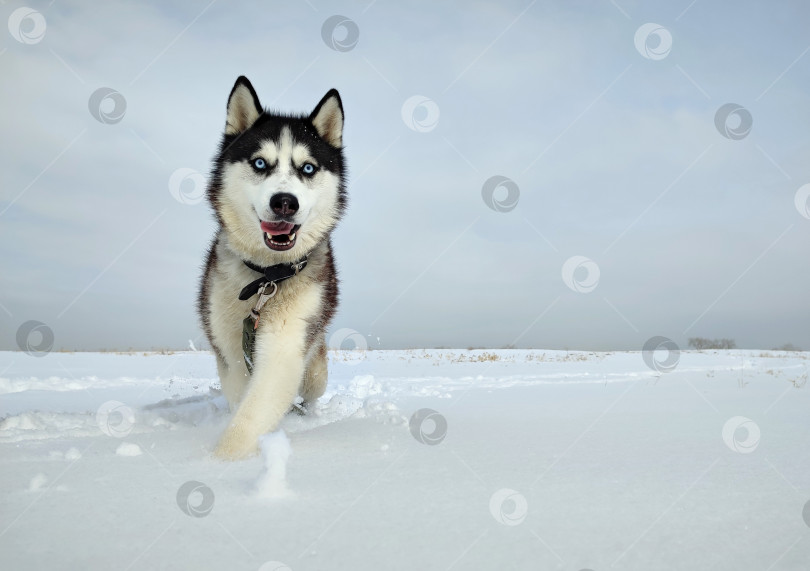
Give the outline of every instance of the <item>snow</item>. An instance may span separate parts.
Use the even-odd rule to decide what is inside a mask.
[[[264,464],[263,469],[257,481],[257,492],[260,497],[271,499],[284,498],[294,496],[287,486],[286,475],[286,467],[292,450],[289,439],[283,431],[277,431],[266,435],[260,438],[260,448]]]
[[[139,456],[143,454],[143,452],[140,447],[136,444],[132,443],[122,443],[116,448],[115,453],[119,456],[126,456],[130,457]]]
[[[681,352],[675,366],[659,373],[647,354],[501,350],[331,352],[329,390],[308,415],[288,414],[278,431],[262,438],[262,455],[236,464],[216,461],[209,454],[228,420],[227,405],[219,389],[213,357],[204,351],[163,354],[53,353],[40,357],[0,351],[0,569],[447,569],[621,569],[804,570],[810,568],[810,404],[807,387],[810,354],[760,351]]]
[[[36,492],[42,490],[46,485],[48,481],[47,476],[43,473],[36,473],[29,483],[28,492]]]

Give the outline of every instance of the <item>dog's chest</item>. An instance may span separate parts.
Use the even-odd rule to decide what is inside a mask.
[[[241,259],[224,257],[219,258],[211,276],[211,322],[214,335],[230,344],[242,336],[244,319],[248,316],[257,303],[259,296],[255,295],[245,301],[237,299],[243,287],[257,278],[258,274],[245,266]],[[312,268],[307,268],[301,275],[278,283],[277,293],[265,301],[260,311],[257,331],[273,330],[281,332],[289,320],[308,320],[319,311],[320,303],[319,287],[307,274]]]

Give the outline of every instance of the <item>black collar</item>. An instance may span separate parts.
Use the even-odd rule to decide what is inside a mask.
[[[263,274],[263,276],[245,286],[240,293],[239,300],[246,300],[257,294],[262,285],[269,282],[274,284],[292,277],[296,275],[307,266],[307,258],[305,255],[302,259],[296,262],[278,264],[267,267],[261,267],[256,265],[249,261],[243,261],[247,267],[259,273]]]

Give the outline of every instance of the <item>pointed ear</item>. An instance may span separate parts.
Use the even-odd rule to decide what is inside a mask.
[[[230,135],[236,135],[248,129],[263,112],[262,108],[257,95],[252,85],[246,77],[240,76],[235,83],[228,100],[225,134]]]
[[[310,115],[310,120],[321,138],[334,147],[338,148],[342,148],[342,136],[344,117],[341,99],[337,90],[331,89],[322,99]]]

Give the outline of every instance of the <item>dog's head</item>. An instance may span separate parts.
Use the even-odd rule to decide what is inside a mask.
[[[275,263],[299,259],[327,237],[343,213],[346,203],[344,162],[342,152],[343,110],[339,93],[332,88],[309,115],[285,115],[264,111],[250,82],[243,76],[238,78],[229,96],[225,131],[209,188],[209,197],[220,223],[228,234],[230,243],[244,258],[259,262]]]

